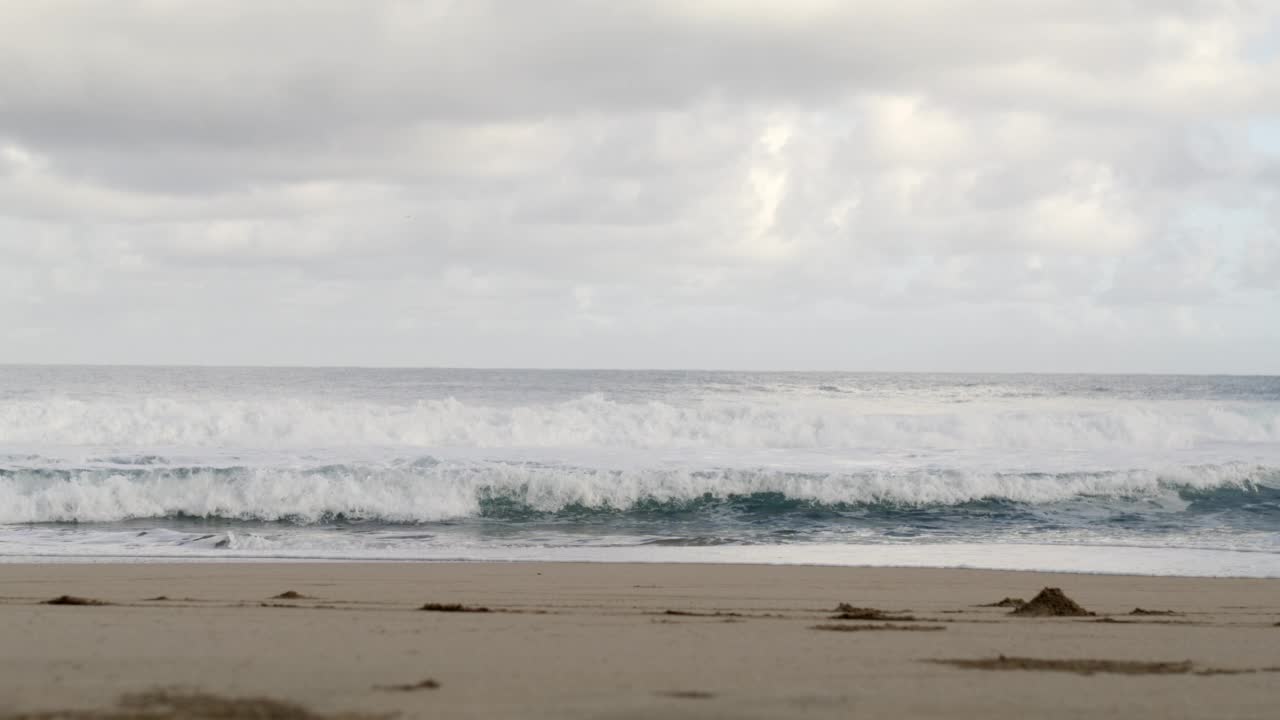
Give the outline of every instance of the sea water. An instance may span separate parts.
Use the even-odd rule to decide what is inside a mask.
[[[900,374],[525,370],[68,367],[0,366],[0,560],[268,559],[705,561],[973,567],[1197,575],[1280,576],[1280,377]]]

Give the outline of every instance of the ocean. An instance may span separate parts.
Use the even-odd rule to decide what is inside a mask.
[[[1280,377],[799,373],[641,371],[0,366],[0,561],[344,560],[518,560],[738,562],[997,568],[1184,575],[1280,577]]]

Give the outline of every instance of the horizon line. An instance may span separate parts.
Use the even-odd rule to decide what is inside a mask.
[[[953,375],[1120,376],[1177,377],[1278,377],[1280,373],[1240,372],[1115,371],[1011,370],[862,370],[838,369],[778,369],[756,368],[746,369],[678,367],[570,367],[423,365],[326,364],[306,365],[285,363],[279,364],[205,364],[183,363],[90,363],[68,362],[36,363],[26,362],[0,362],[0,368],[125,368],[148,369],[231,369],[254,370],[414,370],[445,371],[542,372],[650,372],[691,373],[828,374],[881,375]]]

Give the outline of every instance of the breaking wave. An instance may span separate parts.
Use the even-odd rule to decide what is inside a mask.
[[[847,473],[799,473],[760,469],[657,469],[613,470],[502,462],[454,462],[424,457],[414,461],[385,465],[337,465],[306,467],[159,467],[142,463],[130,468],[0,469],[0,524],[67,522],[87,523],[175,517],[315,523],[338,520],[419,523],[470,517],[518,518],[529,515],[638,514],[738,511],[763,515],[813,509],[873,511],[918,507],[955,507],[978,503],[1042,506],[1085,499],[1136,499],[1145,502],[1142,512],[1182,511],[1192,498],[1220,510],[1252,504],[1275,516],[1280,507],[1280,468],[1236,464],[1076,473],[984,473],[925,469]]]
[[[365,446],[437,447],[764,448],[875,448],[1180,449],[1211,443],[1280,443],[1280,409],[1271,404],[1188,402],[1076,403],[1005,407],[997,405],[973,406],[954,412],[820,399],[744,403],[706,402],[678,405],[659,401],[622,403],[596,393],[561,402],[505,407],[467,403],[455,399],[427,400],[401,405],[301,399],[142,399],[91,401],[63,398],[0,403],[0,440],[11,446],[76,445],[135,447],[342,447]]]

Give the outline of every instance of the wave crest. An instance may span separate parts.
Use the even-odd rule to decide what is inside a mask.
[[[942,412],[831,400],[674,405],[662,402],[623,403],[595,393],[565,402],[506,407],[469,404],[454,399],[428,400],[402,405],[293,399],[144,399],[108,402],[65,399],[0,403],[0,436],[8,445],[86,445],[128,447],[341,447],[364,446],[436,447],[763,448],[915,448],[1092,449],[1122,448],[1179,449],[1214,443],[1280,443],[1280,409],[1272,405],[1176,403],[1111,403],[1082,407],[1053,405],[1014,409],[992,405]]]
[[[753,511],[767,512],[781,508],[778,501],[838,509],[854,506],[953,506],[985,500],[1038,505],[1091,497],[1158,498],[1179,492],[1275,486],[1278,469],[1234,464],[1166,469],[1054,474],[934,471],[835,473],[788,473],[762,469],[670,470],[608,470],[507,463],[455,463],[424,459],[392,466],[339,465],[308,468],[164,468],[52,470],[8,470],[0,473],[0,523],[105,522],[144,518],[189,517],[315,523],[339,519],[415,523],[467,517],[593,510],[616,512],[686,511],[747,498],[763,499]]]

